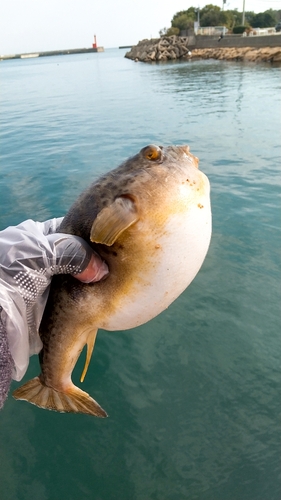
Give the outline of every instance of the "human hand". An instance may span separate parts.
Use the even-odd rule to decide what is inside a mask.
[[[71,274],[84,283],[97,282],[108,274],[108,267],[82,238],[57,232],[61,223],[62,219],[52,219],[42,223],[28,220],[14,227],[9,227],[0,233],[0,306],[2,307],[1,318],[6,330],[9,347],[15,366],[13,377],[17,381],[23,377],[29,362],[29,356],[39,352],[42,346],[38,331],[48,296],[51,279],[54,274]]]

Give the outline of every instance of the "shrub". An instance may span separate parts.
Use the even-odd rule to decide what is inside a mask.
[[[175,27],[172,27],[168,29],[166,35],[169,36],[175,35],[179,35],[180,31],[179,28]]]
[[[233,33],[236,34],[241,34],[249,28],[249,26],[245,26],[241,25],[239,26],[237,26],[233,27]]]

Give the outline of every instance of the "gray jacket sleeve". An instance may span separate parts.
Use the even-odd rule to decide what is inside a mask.
[[[21,380],[27,369],[30,355],[37,353],[41,350],[42,344],[38,332],[41,320],[48,296],[51,279],[54,274],[65,273],[76,274],[87,268],[93,254],[91,247],[81,238],[70,235],[57,233],[62,219],[53,219],[44,223],[28,220],[14,227],[9,227],[0,233],[0,278],[1,336],[0,354],[1,358],[0,381],[2,399],[6,391],[7,379]]]

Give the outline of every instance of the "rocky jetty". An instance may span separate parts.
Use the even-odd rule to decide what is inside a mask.
[[[229,48],[214,48],[194,49],[192,52],[192,59],[210,59],[229,60],[240,61],[263,62],[281,62],[281,47],[265,47],[261,48],[247,47],[237,48],[231,47]]]
[[[180,59],[188,59],[192,55],[187,45],[188,41],[188,37],[170,36],[165,36],[158,39],[153,39],[149,40],[147,39],[140,41],[137,45],[132,47],[130,51],[125,54],[125,57],[137,61],[145,62],[173,60]]]
[[[137,61],[146,62],[174,60],[203,59],[211,59],[261,62],[281,62],[281,46],[273,47],[227,47],[205,48],[196,48],[196,43],[195,38],[191,50],[188,45],[190,42],[190,37],[170,36],[165,36],[158,39],[144,40],[140,41],[137,45],[132,47],[130,51],[126,53],[125,57]]]

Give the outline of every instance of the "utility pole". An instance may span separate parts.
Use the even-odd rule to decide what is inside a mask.
[[[200,12],[199,5],[197,11],[195,9],[194,11],[197,15],[197,21],[194,21],[194,31],[195,35],[197,35],[200,25]]]
[[[246,25],[245,24],[245,0],[243,0],[243,7],[242,22],[242,26]]]

